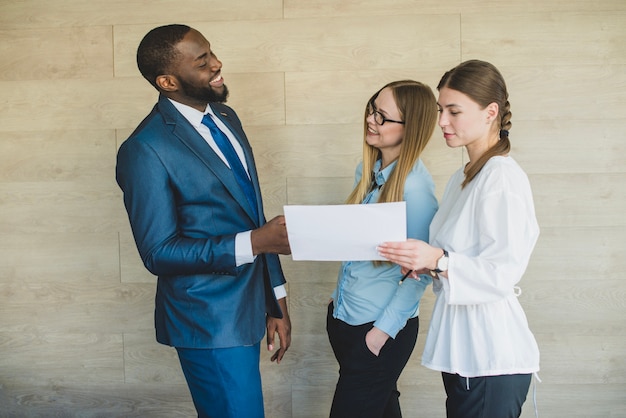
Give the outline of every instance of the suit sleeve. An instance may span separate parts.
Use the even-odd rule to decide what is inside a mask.
[[[179,228],[175,192],[171,186],[168,171],[155,151],[145,142],[131,139],[123,143],[118,153],[116,171],[116,179],[123,192],[123,197],[138,250],[145,266],[152,273],[159,276],[199,274],[236,274],[235,257],[235,233],[202,238],[181,235]]]

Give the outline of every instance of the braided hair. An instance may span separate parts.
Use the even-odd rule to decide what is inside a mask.
[[[462,185],[463,188],[476,176],[491,157],[509,154],[511,147],[509,136],[509,132],[512,127],[510,106],[506,84],[499,70],[493,65],[487,62],[478,60],[470,60],[462,63],[445,73],[438,84],[437,89],[448,88],[461,92],[480,105],[483,109],[492,103],[498,104],[499,112],[498,127],[500,140],[490,148],[465,171],[465,179]]]

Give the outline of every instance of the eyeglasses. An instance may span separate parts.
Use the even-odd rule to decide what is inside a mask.
[[[374,115],[374,121],[379,125],[384,125],[384,123],[388,122],[401,124],[405,124],[405,122],[403,121],[398,121],[385,118],[383,114],[378,111],[372,102],[371,101],[368,105],[367,112],[368,116]]]

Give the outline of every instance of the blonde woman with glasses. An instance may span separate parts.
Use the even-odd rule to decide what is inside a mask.
[[[419,304],[424,290],[433,281],[429,276],[399,284],[402,274],[399,266],[388,262],[356,261],[344,261],[340,268],[337,285],[328,308],[327,321],[328,336],[340,369],[330,414],[331,418],[359,417],[364,418],[401,417],[397,381],[413,350],[417,339]],[[432,177],[419,157],[434,132],[437,116],[436,100],[431,89],[418,81],[403,80],[387,84],[372,96],[366,107],[364,129],[363,160],[356,168],[355,187],[346,202],[350,204],[362,204],[407,201],[407,236],[415,239],[428,240],[428,228],[437,207]]]

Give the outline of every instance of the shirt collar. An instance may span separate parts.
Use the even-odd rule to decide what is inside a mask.
[[[193,126],[197,128],[201,126],[203,118],[205,114],[209,114],[215,118],[213,110],[209,104],[207,104],[205,111],[201,112],[196,109],[192,107],[173,100],[168,98],[175,107]]]
[[[379,187],[385,184],[390,175],[394,168],[397,163],[397,160],[394,161],[385,168],[381,170],[382,160],[377,160],[373,168],[373,172],[374,180]]]

